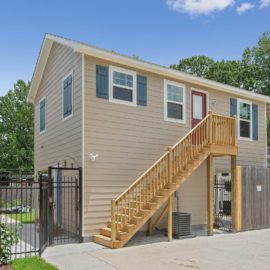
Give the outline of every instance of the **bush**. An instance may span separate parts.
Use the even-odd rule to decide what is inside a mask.
[[[0,223],[0,265],[3,264],[7,264],[10,260],[11,250],[12,246],[18,243],[18,237],[16,232],[11,230],[4,225],[5,224]]]

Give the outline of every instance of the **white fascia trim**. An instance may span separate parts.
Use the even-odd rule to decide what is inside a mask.
[[[34,102],[35,97],[37,92],[37,90],[40,84],[45,67],[51,50],[53,42],[52,40],[45,38],[42,44],[42,45],[38,58],[35,68],[32,78],[30,87],[27,98],[27,102]]]

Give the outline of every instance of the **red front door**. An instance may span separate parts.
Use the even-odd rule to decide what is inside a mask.
[[[191,92],[192,116],[192,128],[196,126],[206,115],[206,94],[198,91],[192,90]]]

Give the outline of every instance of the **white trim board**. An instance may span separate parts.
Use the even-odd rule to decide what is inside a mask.
[[[67,46],[73,49],[74,51],[116,63],[125,65],[137,69],[167,77],[171,80],[182,80],[188,83],[197,84],[201,87],[205,87],[239,96],[244,98],[248,98],[266,103],[270,103],[270,97],[248,91],[206,79],[201,78],[166,67],[119,54],[106,50],[100,49],[90,45],[46,33],[43,43],[32,80],[32,82],[27,100],[33,103],[45,67],[52,44],[54,42]]]
[[[82,238],[84,235],[84,196],[85,188],[84,190],[85,176],[85,133],[85,109],[84,111],[85,105],[85,56],[86,55],[82,54],[82,150],[81,148],[82,154],[81,152],[82,158],[82,201]]]

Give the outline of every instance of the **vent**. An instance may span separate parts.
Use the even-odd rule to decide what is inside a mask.
[[[180,212],[174,212],[173,215],[173,235],[176,237],[180,237],[187,236],[191,235],[191,215],[190,213]]]

